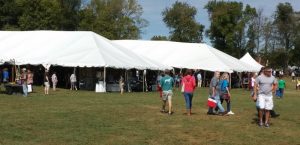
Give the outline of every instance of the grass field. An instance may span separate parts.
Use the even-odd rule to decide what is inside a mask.
[[[275,103],[275,110],[281,114],[279,118],[271,119],[271,128],[259,128],[256,123],[256,119],[255,104],[249,99],[249,92],[241,89],[233,89],[232,92],[233,99],[232,104],[232,109],[235,115],[229,116],[206,116],[207,109],[206,104],[208,93],[208,88],[197,89],[194,96],[193,103],[193,116],[184,116],[185,108],[183,96],[176,90],[173,100],[175,113],[170,116],[159,112],[161,103],[157,92],[141,93],[125,93],[123,96],[118,93],[96,93],[88,91],[73,91],[61,89],[46,96],[42,92],[42,87],[35,87],[35,93],[32,93],[26,98],[19,95],[10,95],[0,94],[0,145],[52,145],[69,144],[82,145],[91,144],[124,145],[141,145],[145,144],[158,145],[185,145],[189,144],[210,145],[215,145],[219,144],[226,145],[238,144],[253,145],[257,144],[280,145],[300,145],[300,91],[296,91],[290,79],[286,90],[284,99],[274,99]]]

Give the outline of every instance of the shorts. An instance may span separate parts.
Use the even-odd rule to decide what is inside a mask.
[[[172,90],[168,90],[170,91],[163,91],[162,94],[162,100],[166,101],[167,100],[171,100],[172,98],[173,93]]]
[[[271,110],[273,109],[273,96],[271,95],[259,94],[258,97],[257,102],[258,100],[257,104],[260,109]]]
[[[50,86],[49,82],[44,82],[45,87],[50,87]]]

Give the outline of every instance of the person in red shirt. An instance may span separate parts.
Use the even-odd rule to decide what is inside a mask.
[[[195,89],[196,85],[195,77],[192,74],[192,70],[187,70],[185,75],[182,80],[183,93],[185,100],[186,104],[187,114],[189,117],[192,113],[191,114],[192,110],[191,112],[192,109],[192,105],[193,93]]]

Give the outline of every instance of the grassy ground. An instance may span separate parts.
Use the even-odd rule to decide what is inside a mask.
[[[97,94],[93,92],[85,91],[73,91],[61,89],[46,96],[42,94],[42,87],[35,87],[35,93],[31,93],[29,97],[25,98],[20,95],[10,95],[0,94],[0,144],[7,145],[32,145],[41,144],[45,145],[76,144],[80,145],[87,144],[94,144],[123,145],[134,144],[140,145],[147,144],[158,145],[209,144],[213,145],[220,144],[224,145],[241,144],[246,144],[253,145],[257,144],[284,145],[300,145],[300,141],[299,137],[300,131],[300,91],[294,90],[294,84],[288,83],[284,99],[274,99],[275,103],[275,110],[281,114],[279,118],[271,119],[271,128],[260,128],[256,125],[255,104],[249,99],[249,92],[241,89],[232,89],[233,100],[232,109],[235,115],[229,116],[206,116],[207,109],[206,104],[208,89],[198,89],[195,93],[193,104],[193,116],[188,116],[184,115],[185,109],[183,96],[177,91],[173,99],[175,113],[171,116],[159,112],[161,103],[157,92],[141,93],[127,93],[123,95],[116,93],[104,93]]]

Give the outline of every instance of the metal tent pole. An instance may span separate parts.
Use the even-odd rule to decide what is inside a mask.
[[[104,67],[104,92],[106,92],[106,67]]]

